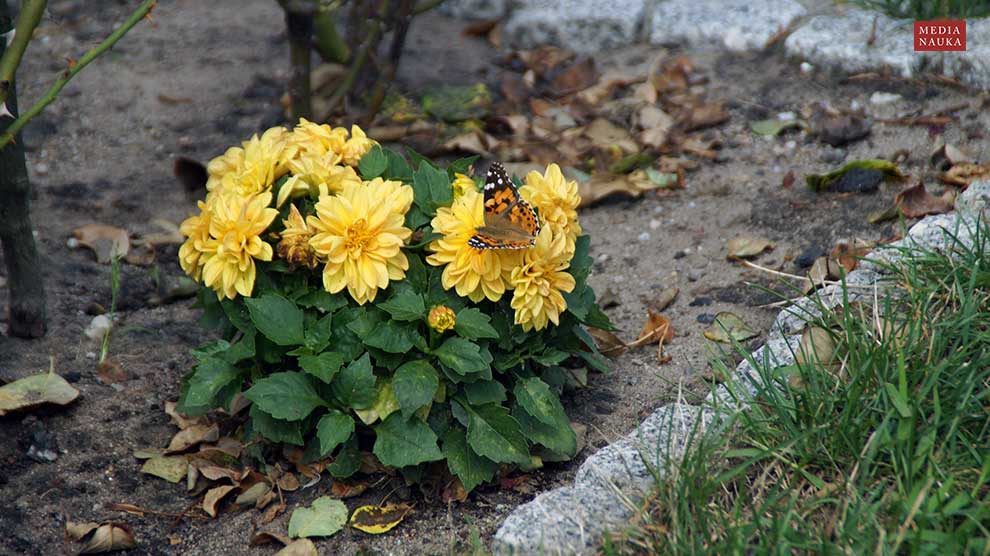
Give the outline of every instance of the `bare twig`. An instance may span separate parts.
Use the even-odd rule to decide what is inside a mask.
[[[5,104],[10,92],[11,86],[17,69],[35,29],[40,21],[45,9],[47,0],[25,0],[18,15],[17,22],[13,32],[13,39],[0,58],[0,105]]]
[[[120,26],[99,44],[91,49],[77,61],[71,64],[37,102],[17,118],[0,136],[0,149],[4,148],[24,126],[29,121],[36,116],[48,105],[55,101],[62,88],[86,66],[114,45],[131,29],[144,18],[148,17],[158,0],[145,0]]]

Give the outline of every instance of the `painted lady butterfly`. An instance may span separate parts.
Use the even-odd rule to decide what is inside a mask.
[[[536,212],[529,203],[522,199],[516,187],[508,177],[504,168],[499,162],[493,162],[489,168],[484,188],[484,226],[477,228],[474,235],[467,242],[469,246],[478,249],[523,249],[532,246],[541,228]]]

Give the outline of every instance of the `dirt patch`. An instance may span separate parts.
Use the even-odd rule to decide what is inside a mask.
[[[0,418],[0,499],[5,501],[0,534],[0,553],[59,552],[65,520],[117,519],[133,525],[143,553],[174,554],[271,553],[270,548],[248,549],[247,541],[259,514],[251,511],[207,521],[187,520],[172,529],[170,518],[140,518],[108,510],[109,503],[121,502],[177,513],[190,503],[182,488],[139,473],[133,449],[165,445],[174,432],[162,410],[164,402],[177,397],[179,380],[192,365],[189,349],[211,338],[197,326],[198,313],[189,301],[158,307],[148,304],[156,280],[147,268],[124,267],[120,320],[110,351],[131,377],[119,391],[98,381],[95,373],[97,346],[81,334],[92,317],[84,311],[92,303],[109,304],[109,267],[95,263],[91,254],[65,245],[74,227],[93,222],[112,224],[140,233],[153,233],[155,217],[179,222],[194,210],[194,203],[171,178],[172,159],[176,154],[206,160],[281,118],[277,102],[285,76],[286,44],[278,6],[269,0],[242,1],[219,7],[191,0],[161,1],[153,26],[143,25],[68,88],[61,99],[29,127],[25,140],[35,189],[33,216],[44,260],[51,320],[48,337],[34,342],[0,338],[0,381],[10,381],[48,368],[48,356],[83,395],[70,407]],[[874,194],[813,194],[802,185],[801,176],[833,168],[834,149],[793,135],[766,141],[749,133],[749,121],[819,101],[847,107],[853,98],[864,105],[875,90],[899,93],[906,99],[896,109],[929,113],[970,99],[962,91],[906,84],[841,84],[832,77],[810,78],[776,55],[730,56],[708,52],[689,52],[697,65],[712,77],[708,96],[730,100],[732,120],[712,132],[725,143],[724,160],[688,175],[687,189],[674,195],[606,205],[581,212],[582,226],[591,234],[595,271],[590,281],[600,294],[610,290],[619,304],[606,311],[629,340],[639,331],[651,302],[666,288],[679,287],[680,297],[665,311],[678,335],[668,348],[671,363],[660,366],[652,349],[634,350],[616,359],[612,374],[591,376],[590,387],[563,399],[573,419],[590,425],[589,444],[579,459],[630,430],[653,409],[682,395],[704,394],[707,384],[698,377],[707,367],[703,330],[718,311],[733,311],[764,332],[777,312],[760,306],[774,299],[741,284],[755,281],[775,288],[768,277],[725,260],[725,241],[739,235],[765,235],[777,246],[757,260],[762,265],[796,272],[800,255],[847,237],[877,240],[894,235],[898,225],[868,225],[865,215],[890,203],[897,187],[884,186]],[[322,553],[444,554],[465,543],[474,529],[487,540],[510,510],[544,490],[570,481],[578,463],[555,464],[532,474],[532,493],[483,487],[464,504],[449,506],[395,485],[384,485],[347,504],[379,503],[384,497],[411,499],[417,510],[401,527],[379,538],[349,531],[316,543]],[[496,86],[501,72],[493,63],[499,54],[480,41],[459,36],[460,23],[432,13],[415,22],[399,82],[409,92],[439,81],[466,83],[482,80]],[[23,103],[38,96],[65,62],[96,42],[125,12],[119,2],[99,3],[95,10],[77,0],[50,2],[50,15],[19,76]],[[919,176],[930,171],[925,161],[933,139],[928,127],[877,127],[871,136],[840,153],[846,160],[887,156],[903,148],[911,154],[902,170]],[[990,127],[990,115],[962,112],[962,125],[947,127],[945,137],[978,157],[987,153],[987,141],[972,131]],[[648,65],[657,49],[638,47],[600,56],[599,67]],[[39,463],[26,455],[39,433],[52,436],[60,454],[54,463]],[[290,509],[329,493],[329,479],[287,497]],[[174,246],[157,252],[159,274],[180,276]],[[788,190],[781,187],[783,176],[792,169],[800,179]],[[269,527],[284,532],[286,515]]]

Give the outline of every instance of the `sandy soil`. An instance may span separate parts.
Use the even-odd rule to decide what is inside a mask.
[[[73,228],[93,222],[117,225],[139,234],[154,232],[153,218],[180,222],[196,205],[170,175],[174,155],[207,160],[259,129],[281,122],[277,101],[286,72],[287,49],[279,9],[272,0],[161,1],[152,25],[142,25],[69,87],[58,102],[32,123],[25,138],[35,191],[33,216],[45,264],[51,320],[47,337],[33,342],[0,336],[0,384],[41,371],[54,355],[57,370],[83,393],[73,405],[0,418],[0,554],[62,554],[64,521],[120,520],[133,526],[140,544],[137,554],[269,554],[273,549],[246,547],[257,513],[226,514],[210,521],[186,520],[171,530],[171,518],[137,517],[108,510],[110,503],[121,502],[177,513],[190,503],[182,488],[139,473],[133,449],[166,444],[175,431],[162,409],[165,401],[177,398],[179,379],[190,367],[189,349],[206,340],[190,300],[163,306],[149,305],[155,281],[147,268],[124,266],[120,321],[110,351],[132,377],[117,390],[97,380],[93,355],[99,348],[81,333],[93,317],[85,312],[92,303],[109,304],[109,267],[96,263],[89,252],[66,246]],[[865,214],[889,205],[897,187],[884,186],[875,194],[813,194],[800,183],[802,175],[835,167],[835,149],[791,135],[769,140],[751,135],[748,122],[824,100],[845,107],[854,99],[882,117],[916,108],[925,114],[975,98],[970,92],[906,83],[841,84],[835,76],[803,76],[777,53],[739,57],[709,52],[688,52],[712,78],[708,94],[729,100],[732,121],[710,132],[724,141],[723,160],[688,175],[687,189],[676,194],[585,209],[581,216],[597,262],[591,281],[599,293],[611,292],[619,304],[606,311],[629,340],[640,330],[647,308],[664,288],[680,288],[678,300],[665,311],[677,332],[669,364],[660,366],[652,349],[633,351],[616,358],[612,374],[592,376],[590,387],[564,400],[574,420],[590,425],[589,444],[578,460],[633,428],[648,412],[677,397],[704,394],[706,362],[705,319],[724,309],[739,314],[754,328],[766,331],[776,311],[759,307],[773,299],[745,282],[771,283],[766,276],[725,260],[725,241],[738,235],[765,235],[778,246],[757,260],[761,265],[801,273],[794,259],[851,238],[878,240],[896,234],[897,224],[868,225]],[[464,504],[449,506],[401,491],[416,502],[417,512],[392,533],[378,537],[348,531],[316,543],[323,554],[444,554],[464,548],[472,528],[487,540],[512,508],[572,477],[578,462],[548,466],[533,475],[534,493],[482,488]],[[399,81],[407,91],[438,81],[497,83],[500,70],[492,63],[499,54],[480,40],[459,37],[459,23],[431,13],[415,22]],[[50,14],[19,75],[23,106],[48,86],[65,62],[99,40],[126,11],[122,1],[50,1]],[[911,155],[901,168],[917,176],[932,172],[925,161],[934,139],[928,127],[875,126],[872,137],[849,146],[846,160],[889,156],[903,148]],[[978,156],[990,154],[981,131],[990,127],[990,116],[968,108],[945,131],[945,138]],[[600,67],[645,64],[656,53],[654,47],[638,47],[600,57]],[[60,454],[54,463],[39,463],[26,456],[29,445],[52,436]],[[329,493],[329,479],[288,496],[290,508]],[[157,252],[158,270],[164,276],[179,276],[175,246]],[[871,107],[867,99],[876,89],[903,94],[903,102]],[[379,488],[347,504],[378,503],[387,492]],[[782,177],[792,169],[800,179],[789,189],[781,188]],[[287,513],[265,528],[284,533]]]

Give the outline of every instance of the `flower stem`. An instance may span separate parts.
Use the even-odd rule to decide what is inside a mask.
[[[99,44],[91,49],[77,61],[71,64],[38,101],[18,117],[0,136],[0,149],[4,148],[24,126],[29,121],[40,113],[48,105],[55,101],[62,88],[77,74],[91,62],[113,46],[129,31],[139,22],[150,14],[158,0],[145,0],[118,28]],[[19,39],[15,35],[15,42]]]
[[[47,2],[46,0],[25,0],[19,13],[14,31],[13,40],[0,58],[0,105],[5,104],[11,89],[14,76],[29,42],[44,12]]]

